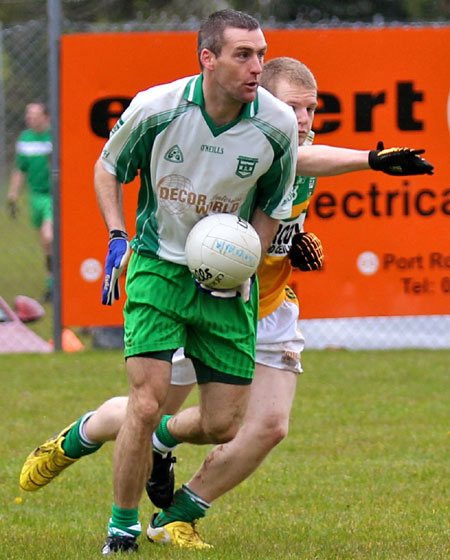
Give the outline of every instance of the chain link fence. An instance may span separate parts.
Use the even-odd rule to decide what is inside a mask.
[[[14,220],[6,211],[6,200],[15,158],[15,145],[21,131],[25,129],[25,107],[30,102],[48,103],[48,67],[47,24],[44,11],[40,18],[9,26],[2,25],[0,29],[1,68],[0,83],[0,210],[2,229],[0,237],[0,296],[3,300],[0,307],[0,340],[7,349],[40,348],[29,344],[29,333],[10,311],[19,311],[19,315],[24,318],[19,303],[18,296],[26,296],[41,303],[45,292],[46,264],[38,233],[31,224],[29,212],[28,195],[25,185],[21,189],[16,216]],[[30,328],[46,341],[52,338],[52,303],[42,303],[42,308],[34,309],[33,314],[37,319],[29,324]]]
[[[53,337],[53,303],[42,301],[45,290],[45,261],[40,244],[39,235],[30,223],[27,192],[23,192],[19,201],[18,212],[14,220],[5,210],[6,201],[15,154],[15,145],[18,135],[25,128],[24,115],[26,105],[31,102],[49,103],[48,32],[47,7],[43,0],[16,2],[21,5],[23,22],[13,24],[0,24],[0,212],[1,220],[0,251],[0,328],[15,321],[14,311],[21,312],[19,296],[25,296],[41,303],[42,309],[33,308],[37,319],[25,325],[45,342]],[[309,348],[321,348],[333,346],[351,348],[388,348],[405,347],[450,348],[450,315],[435,316],[317,320],[300,320]],[[187,10],[187,3],[178,2],[178,13],[164,11],[164,2],[154,2],[155,9],[145,16],[138,11],[134,13],[134,20],[120,23],[111,21],[119,17],[124,3],[116,0],[89,1],[85,0],[66,0],[57,5],[62,8],[62,33],[86,32],[164,30],[198,30],[200,18],[217,9],[229,6],[227,2],[200,2],[195,10]],[[0,335],[0,351],[11,351],[22,346],[27,337],[24,329]],[[277,27],[276,20],[266,18],[264,28]],[[91,23],[93,16],[101,16],[101,23]],[[76,331],[80,335],[90,337],[87,333]],[[34,342],[27,347],[35,350]],[[296,26],[292,21],[287,27]]]

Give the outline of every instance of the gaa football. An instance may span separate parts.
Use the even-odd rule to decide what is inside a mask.
[[[245,220],[232,214],[221,213],[207,216],[197,222],[188,235],[185,248],[187,263],[189,269],[197,281],[208,288],[216,290],[236,288],[256,272],[261,256],[261,246],[259,237],[254,228]]]

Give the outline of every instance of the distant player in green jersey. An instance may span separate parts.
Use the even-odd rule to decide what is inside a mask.
[[[33,227],[39,232],[40,242],[44,255],[47,272],[46,287],[44,298],[45,302],[51,300],[53,286],[52,267],[53,215],[50,175],[50,161],[52,146],[49,118],[45,105],[41,103],[31,103],[26,106],[25,119],[27,127],[19,136],[16,145],[16,155],[14,169],[12,173],[9,191],[7,197],[7,210],[11,217],[15,218],[17,214],[17,201],[23,184],[27,183],[29,190],[29,198],[30,216]]]

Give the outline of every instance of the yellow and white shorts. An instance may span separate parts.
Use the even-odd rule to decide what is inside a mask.
[[[289,300],[284,300],[278,308],[270,314],[258,321],[257,329],[256,352],[256,363],[273,368],[300,373],[303,371],[301,365],[301,354],[304,348],[304,338],[302,333],[298,326],[298,321],[299,309],[297,304]]]
[[[257,327],[256,352],[256,363],[277,369],[299,373],[303,371],[301,365],[301,354],[304,348],[304,338],[297,324],[299,312],[297,304],[292,301],[284,300],[278,308],[266,317],[259,320]],[[173,355],[171,384],[176,385],[187,385],[196,383],[195,372],[191,360],[185,357],[182,347]]]

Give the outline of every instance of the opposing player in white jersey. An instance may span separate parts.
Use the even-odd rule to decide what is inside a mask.
[[[301,233],[309,201],[315,188],[315,179],[298,175],[293,193],[293,208],[290,218],[281,221],[277,232],[258,273],[260,278],[260,313],[258,325],[255,375],[251,388],[249,402],[243,424],[235,438],[230,442],[213,449],[208,458],[208,469],[203,468],[176,494],[173,506],[168,507],[162,514],[163,521],[168,520],[161,528],[151,524],[147,531],[151,540],[198,548],[207,546],[194,531],[190,531],[192,515],[179,501],[180,494],[197,496],[197,503],[203,511],[192,514],[198,518],[202,516],[212,501],[242,481],[252,473],[275,445],[286,436],[289,416],[298,375],[301,371],[300,356],[305,341],[297,327],[298,307],[296,297],[287,285],[293,265],[308,271],[320,267],[322,260],[321,242],[312,234]],[[289,58],[278,58],[265,64],[261,83],[294,109],[298,121],[300,149],[298,155],[297,173],[304,169],[307,174],[329,175],[371,168],[369,157],[373,165],[388,173],[401,172],[407,174],[431,172],[433,168],[414,151],[388,151],[384,153],[315,146],[308,147],[314,137],[311,130],[317,99],[317,88],[315,80],[309,69],[299,62]],[[115,438],[124,419],[127,397],[115,397],[99,407],[95,413],[88,413],[31,454],[22,471],[21,484],[25,490],[34,490],[46,484],[59,472],[78,458],[95,450],[104,442]],[[195,382],[195,375],[191,362],[181,356],[175,360],[172,372],[172,386],[165,407],[167,413],[176,411]],[[149,490],[155,505],[169,505],[172,497],[171,482],[163,479],[171,472],[170,456],[160,462],[163,480],[156,478]],[[42,470],[49,469],[53,471],[47,478],[36,476],[37,464]]]

